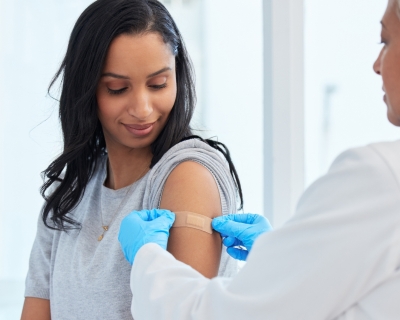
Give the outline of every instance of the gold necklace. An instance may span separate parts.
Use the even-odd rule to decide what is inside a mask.
[[[128,198],[127,197],[134,184],[142,178],[148,169],[147,165],[144,170],[143,170],[135,181],[130,185],[125,194],[118,207],[114,213],[112,218],[109,224],[108,225],[104,225],[103,220],[102,207],[100,202],[101,210],[100,209],[101,216],[101,220],[103,231],[103,233],[98,237],[98,241],[100,241],[104,238],[105,232],[109,230],[109,228],[113,222],[119,210],[125,205]]]

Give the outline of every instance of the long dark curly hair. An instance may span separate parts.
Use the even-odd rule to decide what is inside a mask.
[[[40,191],[46,201],[42,211],[43,221],[47,227],[58,230],[66,230],[79,227],[79,223],[68,215],[79,203],[92,176],[100,155],[106,154],[106,146],[101,125],[97,113],[96,90],[109,46],[113,39],[122,34],[136,35],[151,32],[159,33],[166,44],[170,45],[176,61],[177,96],[165,127],[151,146],[153,155],[150,167],[154,166],[169,149],[181,141],[192,138],[200,139],[221,152],[227,160],[241,200],[240,209],[244,205],[240,181],[226,146],[219,142],[194,136],[190,127],[190,123],[196,102],[193,69],[181,35],[173,19],[165,7],[158,0],[97,0],[86,9],[78,19],[71,34],[66,54],[49,87],[48,91],[61,76],[62,88],[59,104],[59,114],[63,136],[63,151],[42,173],[45,179]],[[46,192],[51,185],[57,181],[58,185],[52,193]],[[53,222],[49,226],[48,217]]]

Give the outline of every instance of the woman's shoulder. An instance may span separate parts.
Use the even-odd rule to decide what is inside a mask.
[[[218,151],[206,143],[198,139],[189,139],[179,143],[174,146],[165,153],[152,170],[155,175],[159,175],[168,174],[173,169],[180,164],[187,161],[197,162],[209,170],[214,175],[221,175],[230,177],[229,167],[226,161]]]
[[[186,172],[192,170],[204,171],[204,168],[208,170],[214,178],[218,186],[221,196],[224,200],[226,210],[233,210],[236,205],[236,189],[226,161],[218,151],[199,139],[188,139],[177,144],[166,152],[163,156],[151,170],[148,175],[145,197],[145,207],[153,207],[159,200],[163,190],[166,181],[174,169],[181,165],[182,172]],[[198,164],[191,164],[186,162],[194,162]]]
[[[207,160],[211,158],[225,166],[226,164],[224,159],[220,153],[216,149],[212,147],[207,143],[195,138],[186,140],[180,142],[168,150],[159,161],[163,163],[172,161],[176,161],[178,159],[184,159],[191,158],[199,160]]]

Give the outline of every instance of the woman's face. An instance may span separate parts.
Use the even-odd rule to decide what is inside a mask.
[[[398,7],[397,0],[389,0],[387,8],[382,20],[382,29],[381,36],[383,47],[373,67],[376,73],[382,76],[384,96],[384,100],[388,108],[388,118],[391,123],[397,126],[400,126],[400,22],[398,14]]]
[[[138,149],[143,148],[149,148],[158,136],[165,125],[176,98],[177,90],[175,72],[175,58],[169,46],[163,42],[162,37],[154,32],[141,35],[120,35],[112,41],[108,52],[100,81],[97,88],[98,116],[102,126],[108,150],[118,148]]]

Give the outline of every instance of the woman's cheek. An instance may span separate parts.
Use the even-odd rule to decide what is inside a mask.
[[[124,107],[126,104],[125,99],[121,97],[117,97],[109,96],[108,97],[104,97],[99,100],[98,103],[99,109],[101,113],[105,116],[109,118],[114,118],[120,115],[123,111]]]
[[[169,112],[170,112],[175,104],[175,103],[177,96],[177,91],[176,84],[173,89],[174,90],[171,90],[169,98]]]
[[[156,101],[156,108],[161,115],[167,116],[171,111],[174,105],[176,98],[176,93],[169,91],[171,92],[165,92],[164,94],[160,95]]]

